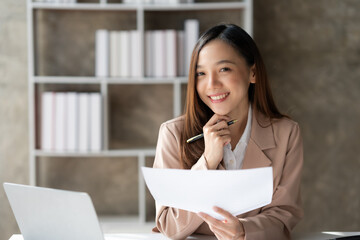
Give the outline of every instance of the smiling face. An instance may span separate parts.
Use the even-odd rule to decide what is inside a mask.
[[[196,71],[196,89],[202,101],[215,113],[221,115],[227,115],[232,118],[237,119],[242,116],[245,111],[247,115],[249,101],[248,98],[248,91],[250,83],[255,83],[255,66],[249,67],[243,57],[238,54],[237,50],[230,45],[219,39],[215,39],[206,44],[202,49],[199,54]]]

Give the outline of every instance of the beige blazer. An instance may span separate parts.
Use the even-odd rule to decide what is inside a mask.
[[[303,216],[303,211],[301,206],[300,189],[300,183],[303,160],[303,149],[302,140],[298,124],[291,120],[286,118],[270,121],[256,111],[253,111],[251,135],[246,151],[243,163],[242,169],[246,169],[269,166],[273,166],[273,193],[272,202],[268,205],[241,215],[237,216],[242,223],[245,230],[245,239],[249,240],[266,239],[274,239],[278,240],[291,238],[290,232]],[[213,235],[208,226],[197,214],[183,210],[164,206],[156,205],[156,225],[158,230],[171,239],[183,239],[194,233]],[[184,121],[184,117],[179,117],[162,124],[160,128],[154,165],[154,168],[180,168],[179,155],[179,148],[180,134]],[[208,169],[203,155],[192,168],[192,170],[203,169]]]

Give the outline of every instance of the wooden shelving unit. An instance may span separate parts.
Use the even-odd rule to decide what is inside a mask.
[[[174,14],[178,12],[185,13],[199,19],[200,25],[200,32],[214,22],[226,21],[229,14],[236,15],[240,21],[235,23],[241,25],[251,36],[252,32],[252,0],[248,0],[232,2],[200,2],[181,4],[164,4],[160,5],[150,4],[135,4],[109,3],[103,0],[98,3],[86,3],[58,4],[27,1],[28,25],[28,62],[29,128],[30,133],[29,148],[30,181],[31,185],[37,185],[38,167],[38,159],[45,158],[51,160],[51,158],[111,158],[132,157],[137,158],[138,174],[138,215],[134,217],[121,216],[110,218],[105,218],[107,223],[113,219],[120,219],[122,223],[127,222],[137,226],[148,226],[146,212],[146,188],[141,173],[141,167],[146,165],[146,158],[155,156],[155,145],[143,148],[134,148],[114,149],[110,148],[109,127],[109,90],[116,85],[134,85],[146,87],[159,84],[172,86],[173,105],[172,116],[175,117],[181,114],[183,101],[182,96],[182,88],[187,84],[187,77],[183,76],[172,78],[157,78],[144,76],[144,66],[141,70],[141,77],[135,78],[127,78],[84,76],[72,76],[68,74],[48,75],[40,74],[37,65],[40,57],[37,49],[41,40],[37,34],[40,19],[35,14],[48,11],[55,12],[66,12],[66,14],[76,14],[84,12],[95,15],[101,12],[115,12],[119,14],[132,13],[136,15],[136,28],[140,33],[140,42],[141,58],[144,63],[144,34],[147,29],[147,15],[170,12]],[[70,85],[95,87],[102,94],[103,117],[102,121],[103,139],[103,147],[101,151],[84,153],[72,152],[50,152],[42,151],[39,147],[39,122],[38,118],[39,104],[38,99],[40,93],[49,86],[58,86],[65,87]],[[212,17],[207,13],[220,12],[224,11],[224,18],[207,20]]]

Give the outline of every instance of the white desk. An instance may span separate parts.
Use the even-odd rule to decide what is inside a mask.
[[[337,232],[331,231],[328,232],[324,231],[325,232],[304,233],[296,233],[292,235],[293,239],[296,240],[326,240],[339,238],[344,237],[357,236],[359,237],[355,239],[360,239],[360,232]]]
[[[360,236],[360,232],[318,232],[316,233],[294,234],[293,239],[296,240],[325,240],[343,237],[358,235]],[[105,240],[165,240],[169,239],[158,233],[142,233],[138,234],[134,233],[129,234],[121,233],[119,234],[105,234]],[[211,236],[198,235],[192,236],[186,239],[188,240],[216,240],[216,238]],[[8,240],[23,240],[22,235],[15,234]]]
[[[165,236],[159,233],[138,233],[140,234],[134,233],[129,234],[123,233],[119,233],[121,234],[105,234],[105,240],[169,240]],[[187,240],[216,240],[216,237],[203,235],[195,235],[197,236],[192,236],[187,238]],[[23,240],[23,239],[22,235],[18,234],[14,234],[9,240]]]

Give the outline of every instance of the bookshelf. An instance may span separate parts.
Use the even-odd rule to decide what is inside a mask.
[[[144,183],[140,170],[142,166],[151,166],[155,153],[158,128],[161,122],[180,115],[183,108],[187,76],[169,77],[145,77],[145,64],[141,64],[140,77],[96,77],[94,71],[94,39],[96,29],[103,28],[113,30],[138,30],[140,35],[140,61],[145,62],[144,41],[145,30],[162,29],[181,29],[184,19],[198,19],[200,24],[200,32],[220,22],[232,22],[242,26],[248,33],[252,34],[252,0],[236,1],[201,2],[172,4],[128,4],[108,2],[104,0],[76,3],[51,3],[27,1],[28,29],[28,49],[29,141],[29,169],[30,184],[57,187],[61,186],[72,189],[70,181],[62,175],[67,184],[51,186],[51,182],[45,185],[47,175],[50,179],[54,175],[57,183],[62,181],[60,172],[69,171],[61,166],[61,162],[71,166],[91,164],[126,164],[136,164],[128,168],[134,169],[131,177],[136,194],[134,198],[126,201],[135,202],[135,213],[130,214],[115,210],[116,216],[107,216],[113,209],[100,210],[100,218],[103,223],[113,229],[120,225],[128,229],[130,225],[138,228],[142,226],[149,227],[149,219],[153,219],[154,205]],[[41,150],[40,144],[41,94],[45,91],[53,91],[100,92],[102,97],[102,146],[101,151],[91,152],[58,152]],[[147,117],[150,124],[145,130],[149,129],[145,135],[134,133],[136,140],[129,138],[136,126],[127,128],[118,125],[136,124],[143,125]],[[130,111],[133,107],[125,104],[133,101],[137,99],[139,106],[143,106],[138,112]],[[97,210],[103,203],[99,196],[92,197]],[[72,190],[87,191],[87,188],[76,187]],[[144,119],[139,119],[139,111],[145,113]],[[118,99],[118,95],[124,95],[130,99]],[[110,176],[101,175],[96,181]],[[154,101],[148,106],[149,99]],[[53,167],[45,167],[54,163]],[[157,120],[152,115],[158,115]]]

